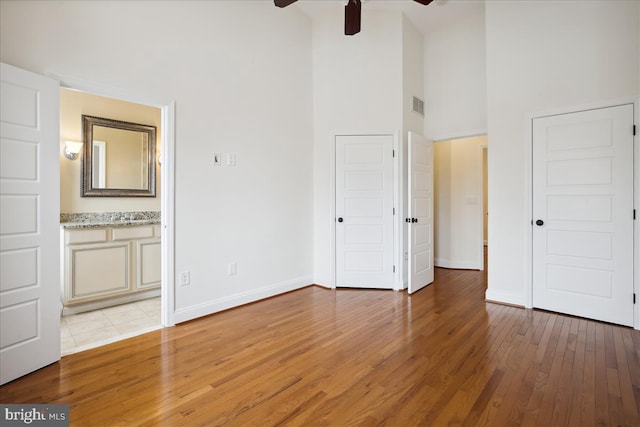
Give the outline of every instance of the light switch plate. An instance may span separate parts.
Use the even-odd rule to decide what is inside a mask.
[[[217,166],[220,166],[222,163],[222,155],[219,153],[213,153],[213,164]]]

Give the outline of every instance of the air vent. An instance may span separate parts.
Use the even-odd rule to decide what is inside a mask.
[[[424,116],[424,101],[414,96],[413,99],[413,111],[421,115],[422,116]]]

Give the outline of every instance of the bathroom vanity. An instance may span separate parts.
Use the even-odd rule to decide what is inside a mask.
[[[160,295],[161,275],[161,253],[160,220],[149,215],[141,219],[136,213],[126,214],[109,213],[93,218],[61,222],[61,272],[63,315],[92,310],[153,297]]]

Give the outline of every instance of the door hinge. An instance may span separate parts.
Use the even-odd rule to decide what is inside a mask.
[[[392,157],[395,158],[395,150],[392,150]]]
[[[394,264],[393,269],[393,273],[397,272],[396,271],[396,267]]]
[[[633,293],[633,304],[636,304],[636,295],[637,294]]]
[[[393,215],[395,215],[395,208],[393,208]]]
[[[633,134],[635,137],[636,133],[636,125],[633,125]]]
[[[636,211],[634,208],[633,213],[633,220],[636,220]]]

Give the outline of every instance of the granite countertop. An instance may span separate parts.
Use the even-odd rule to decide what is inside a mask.
[[[117,220],[119,221],[99,222],[70,222],[60,223],[61,228],[70,229],[92,228],[105,227],[121,227],[134,226],[155,224],[159,224],[161,222],[158,220]]]
[[[60,226],[64,229],[76,229],[106,227],[126,227],[146,225],[160,224],[160,212],[147,211],[145,212],[112,212],[88,213],[60,214]]]

